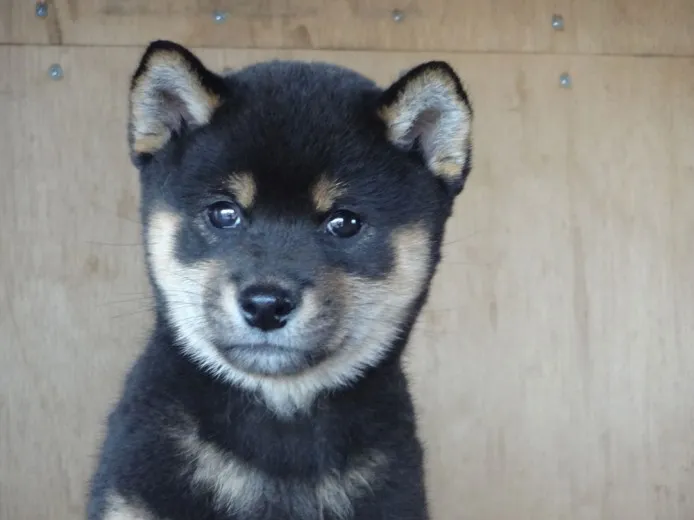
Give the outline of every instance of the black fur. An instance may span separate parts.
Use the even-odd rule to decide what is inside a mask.
[[[408,394],[406,381],[396,360],[392,359],[372,371],[356,387],[331,395],[323,395],[317,400],[311,413],[289,421],[278,418],[246,393],[209,377],[175,349],[175,342],[161,324],[127,379],[123,398],[108,420],[109,433],[94,481],[89,519],[100,519],[105,493],[114,488],[127,498],[137,497],[145,502],[158,518],[175,519],[215,520],[252,517],[222,515],[210,510],[210,495],[191,493],[187,472],[179,475],[185,461],[176,457],[176,449],[162,433],[176,427],[179,405],[199,423],[203,438],[277,478],[312,478],[331,470],[344,468],[348,454],[371,448],[381,449],[391,461],[389,476],[375,493],[356,505],[354,519],[374,519],[423,520],[427,518],[422,467],[422,450],[416,439],[415,415]],[[295,520],[278,508],[286,497],[272,497],[275,506],[267,505],[252,519]],[[301,520],[320,520],[316,514],[303,516]],[[335,518],[326,514],[325,520]]]
[[[228,259],[229,278],[235,283],[262,275],[279,276],[299,292],[322,283],[315,276],[328,266],[349,277],[386,282],[397,260],[391,239],[394,232],[417,223],[432,239],[424,254],[427,273],[421,287],[412,287],[413,295],[398,326],[400,333],[379,363],[364,370],[358,379],[318,393],[307,409],[285,417],[272,411],[258,394],[214,376],[183,351],[184,346],[174,332],[165,299],[148,262],[157,305],[155,326],[146,348],[127,377],[121,399],[109,416],[106,436],[90,488],[88,519],[101,520],[107,509],[107,498],[113,493],[148,510],[155,519],[182,520],[339,520],[337,515],[298,503],[283,490],[282,481],[315,482],[325,475],[343,472],[353,455],[375,450],[386,458],[388,467],[373,480],[371,492],[352,501],[351,520],[426,520],[428,516],[424,482],[423,453],[417,435],[415,415],[400,357],[428,292],[429,282],[439,261],[444,226],[470,167],[467,163],[455,193],[445,187],[427,170],[418,150],[399,150],[385,139],[385,126],[376,111],[416,70],[405,76],[385,93],[371,81],[351,71],[330,65],[283,62],[260,63],[223,78],[210,73],[190,52],[168,42],[156,42],[146,52],[134,78],[146,71],[146,63],[158,49],[181,51],[207,87],[225,99],[208,125],[193,129],[182,128],[165,147],[153,154],[132,156],[141,173],[144,235],[153,212],[164,204],[184,218],[175,240],[175,257],[185,267],[208,258]],[[211,490],[191,485],[193,467],[171,438],[192,421],[200,439],[279,483],[251,512],[236,514],[215,507]],[[201,214],[225,189],[224,180],[234,171],[251,171],[258,188],[248,218],[248,233],[224,234],[205,226]],[[310,194],[312,183],[326,172],[332,180],[344,180],[350,185],[340,204],[363,215],[366,225],[362,238],[342,240],[315,233],[327,215],[315,213]],[[340,313],[340,291],[321,303],[325,321]],[[313,331],[315,363],[329,331]],[[470,102],[452,70],[446,69],[456,79],[461,99]],[[437,62],[429,67],[448,67]]]

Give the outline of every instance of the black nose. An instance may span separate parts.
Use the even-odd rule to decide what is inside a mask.
[[[289,316],[296,306],[296,302],[288,292],[276,287],[262,286],[252,286],[242,291],[239,300],[243,315],[247,322],[254,327],[266,331],[274,330],[283,327],[287,322]]]

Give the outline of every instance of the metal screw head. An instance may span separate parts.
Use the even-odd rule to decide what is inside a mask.
[[[551,22],[553,29],[558,30],[563,30],[564,28],[564,21],[563,16],[556,14],[551,17],[552,18]]]
[[[564,74],[561,74],[559,82],[561,87],[566,88],[570,88],[572,84],[571,76],[567,73],[562,73]]]
[[[63,71],[62,67],[58,64],[54,64],[49,67],[49,74],[50,78],[54,80],[58,80],[62,79],[64,74]]]
[[[42,1],[36,3],[35,9],[35,13],[37,17],[45,18],[48,14],[48,6],[46,2]]]
[[[394,9],[392,13],[392,19],[396,22],[398,23],[404,20],[405,14],[401,10],[397,9]]]
[[[215,11],[213,14],[213,18],[216,23],[221,23],[225,22],[228,16],[229,15],[225,12],[221,11]]]

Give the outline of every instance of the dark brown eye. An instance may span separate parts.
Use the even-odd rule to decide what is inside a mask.
[[[241,212],[239,208],[235,203],[228,201],[219,201],[207,207],[207,213],[210,223],[215,227],[221,229],[229,229],[234,228],[240,224],[241,220]]]
[[[348,238],[357,234],[361,229],[362,223],[358,215],[349,211],[343,210],[339,210],[331,215],[326,222],[326,230],[333,235],[340,238]]]

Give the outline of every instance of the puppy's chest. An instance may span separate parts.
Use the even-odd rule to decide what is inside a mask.
[[[192,462],[191,484],[195,490],[210,495],[216,512],[223,518],[265,519],[346,520],[353,518],[353,511],[358,501],[378,489],[385,480],[388,464],[387,456],[377,450],[367,450],[349,455],[344,467],[322,470],[310,475],[296,475],[290,466],[278,474],[272,474],[236,457],[233,453],[197,439],[190,439],[186,448]]]

